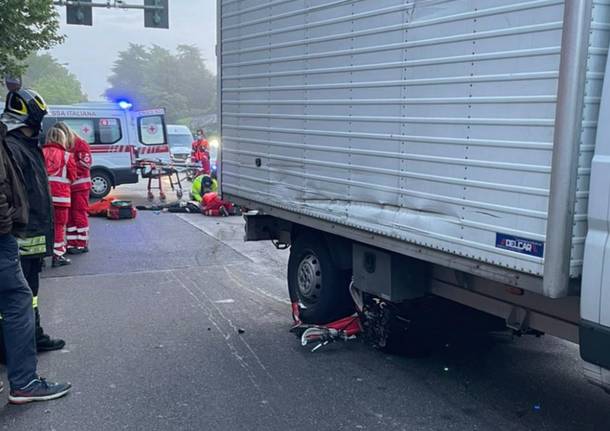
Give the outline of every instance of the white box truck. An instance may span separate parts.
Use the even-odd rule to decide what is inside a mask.
[[[610,79],[606,79],[610,28],[610,1],[601,0],[219,0],[218,47],[222,146],[221,185],[224,196],[252,210],[246,222],[246,240],[271,240],[291,247],[287,281],[292,299],[309,321],[329,321],[344,305],[350,275],[357,289],[393,303],[403,303],[434,295],[498,316],[517,332],[540,331],[579,343],[587,378],[608,389],[610,383]]]

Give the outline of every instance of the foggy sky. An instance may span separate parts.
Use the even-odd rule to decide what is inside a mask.
[[[50,53],[77,75],[90,100],[103,100],[102,94],[107,87],[107,78],[110,74],[112,65],[119,51],[124,50],[130,42],[148,45],[155,44],[172,50],[179,44],[192,44],[200,48],[209,69],[216,73],[215,45],[216,41],[216,0],[169,0],[170,12],[170,30],[144,28],[143,10],[131,11],[116,9],[94,8],[93,13],[93,27],[66,25],[65,7],[58,8],[60,12],[61,32],[67,36],[65,43],[51,50]],[[125,0],[130,4],[142,4],[143,0]]]

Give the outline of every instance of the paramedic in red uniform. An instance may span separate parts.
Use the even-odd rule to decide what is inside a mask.
[[[92,161],[91,151],[88,143],[72,130],[65,123],[61,122],[55,126],[64,132],[68,137],[68,141],[76,163],[76,179],[72,182],[71,189],[71,204],[67,228],[67,254],[80,254],[88,252],[89,234],[88,205],[91,186],[90,170]]]
[[[221,199],[216,192],[209,192],[204,195],[200,204],[202,213],[207,216],[223,216],[225,217],[230,215],[235,214],[235,207],[231,202]]]
[[[52,127],[48,132],[46,141],[43,150],[54,211],[54,249],[52,266],[56,267],[69,264],[70,260],[65,258],[66,248],[66,244],[65,237],[71,203],[71,183],[76,179],[76,164],[74,160],[74,156],[70,153],[68,139],[65,133],[59,127]]]
[[[210,174],[209,148],[209,144],[203,130],[199,129],[197,132],[197,139],[193,142],[192,147],[192,159],[193,163],[200,163],[202,167],[202,174]]]

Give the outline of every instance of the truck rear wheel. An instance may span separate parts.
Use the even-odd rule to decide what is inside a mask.
[[[288,284],[291,300],[299,304],[301,320],[305,323],[316,324],[324,324],[349,315],[355,309],[349,291],[350,272],[339,269],[332,260],[330,253],[323,238],[318,235],[303,234],[292,244],[288,266]]]
[[[101,199],[108,195],[112,188],[113,183],[111,178],[109,174],[103,171],[93,171],[91,174],[91,184],[90,197],[94,199]]]

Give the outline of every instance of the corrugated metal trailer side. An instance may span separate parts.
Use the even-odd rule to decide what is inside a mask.
[[[456,0],[452,1],[360,0],[220,0],[219,5],[219,78],[222,139],[222,190],[229,198],[307,221],[303,224],[329,223],[338,226],[354,239],[379,238],[380,244],[414,255],[556,297],[568,294],[562,283],[581,276],[586,229],[589,179],[609,37],[610,6],[608,1],[578,1],[567,3],[555,0]],[[551,287],[542,285],[542,276],[553,281]],[[565,281],[558,274],[558,267],[565,267]],[[565,167],[566,172],[551,169],[552,164]],[[545,258],[554,265],[545,272]]]

